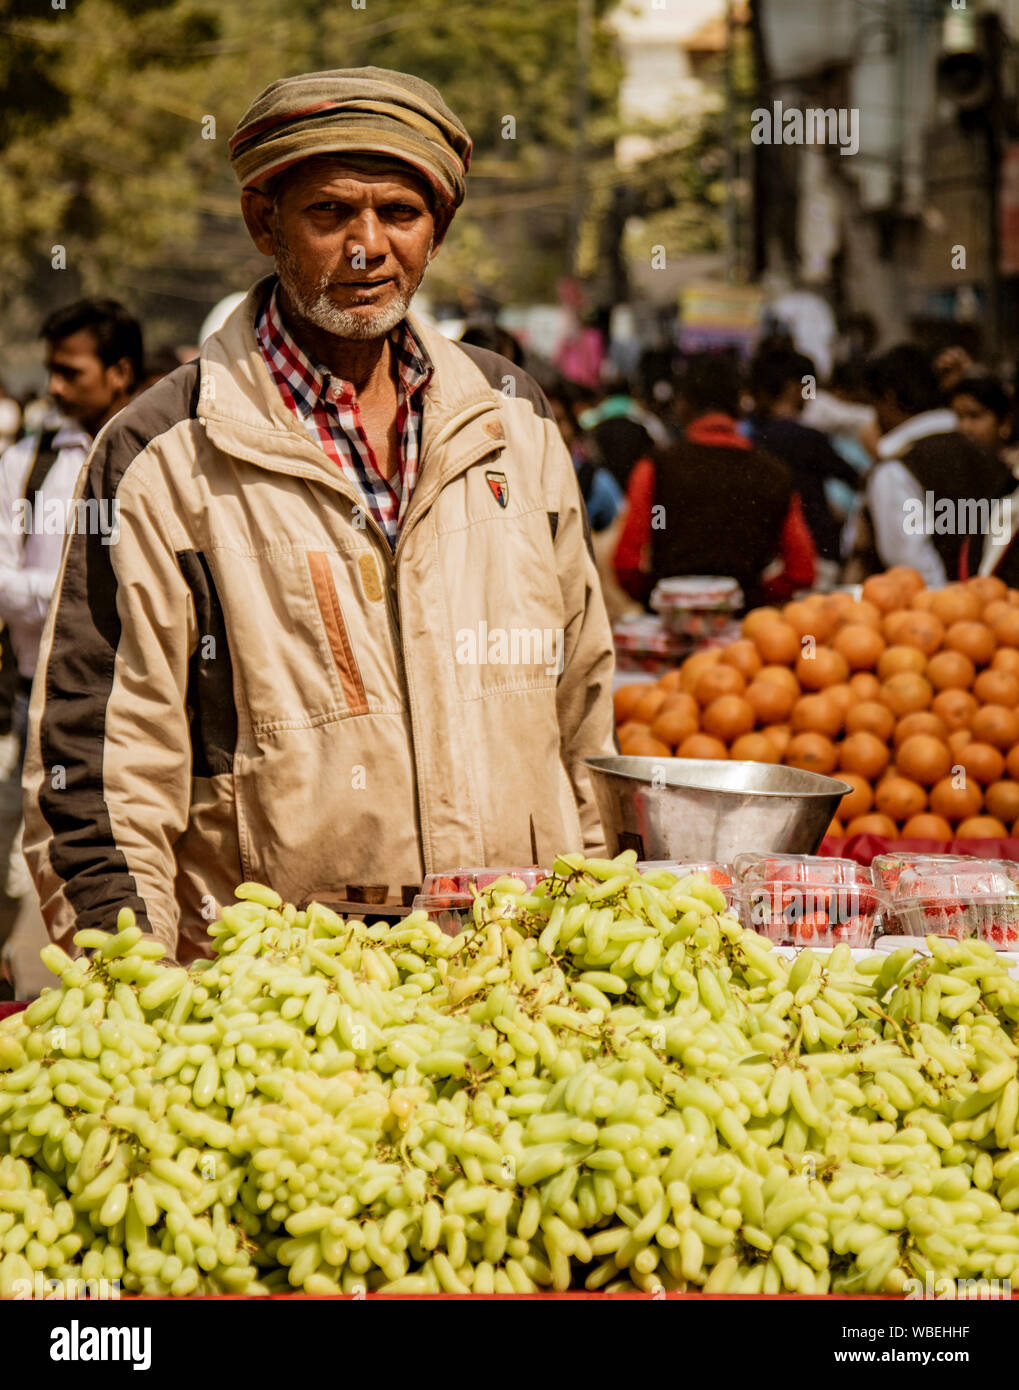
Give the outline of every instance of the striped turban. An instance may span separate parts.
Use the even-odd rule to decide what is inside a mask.
[[[465,181],[473,145],[466,129],[430,84],[412,75],[375,67],[362,67],[312,73],[280,80],[265,88],[242,117],[229,143],[231,161],[242,188],[264,188],[274,177],[301,160],[317,155],[342,154],[392,157],[408,164],[425,177],[440,202],[451,210],[459,206],[465,195]]]

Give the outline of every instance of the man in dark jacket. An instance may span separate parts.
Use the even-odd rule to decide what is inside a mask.
[[[944,409],[935,371],[921,348],[905,343],[874,359],[867,368],[867,384],[876,409],[882,437],[878,445],[878,461],[867,479],[867,506],[879,568],[910,564],[932,588],[960,577],[960,560],[965,552],[969,574],[977,573],[985,536],[994,529],[1004,501],[1015,490],[1015,481],[1008,469],[995,457],[971,443],[958,430],[954,412]]]
[[[755,410],[749,421],[749,433],[756,443],[790,467],[795,487],[802,500],[804,514],[822,567],[828,566],[827,580],[836,580],[840,558],[840,525],[828,503],[824,486],[827,479],[837,479],[858,490],[859,478],[854,468],[834,450],[825,434],[803,425],[799,419],[805,404],[804,392],[808,383],[817,381],[812,359],[784,344],[764,343],[751,363],[750,382]]]
[[[814,576],[814,556],[788,466],[757,448],[738,430],[739,382],[731,362],[717,355],[706,354],[690,359],[678,392],[686,434],[676,443],[639,462],[632,471],[627,493],[628,511],[613,563],[621,586],[632,596],[645,601],[657,580],[680,575],[724,575],[738,579],[748,608],[771,597],[786,598],[797,588],[810,586]]]

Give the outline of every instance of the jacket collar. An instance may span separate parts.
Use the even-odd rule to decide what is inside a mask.
[[[936,409],[923,412],[908,419],[882,437],[876,446],[880,460],[896,459],[902,450],[921,439],[935,435],[955,432],[957,425],[957,418],[952,410]]]
[[[277,278],[272,274],[257,282],[219,331],[208,338],[201,348],[198,416],[213,446],[272,471],[311,478],[358,500],[353,488],[309,436],[282,399],[267,370],[255,334],[256,319]],[[499,396],[472,361],[439,331],[411,312],[406,317],[435,368],[425,389],[421,450],[421,475],[411,507],[421,491],[428,498],[452,476],[474,461],[478,446],[485,442],[491,452],[505,431],[486,418],[487,431],[479,426],[483,418],[499,412]],[[458,447],[433,462],[428,454],[456,435]]]

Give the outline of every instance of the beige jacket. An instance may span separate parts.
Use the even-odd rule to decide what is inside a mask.
[[[603,837],[582,760],[613,751],[612,646],[575,474],[543,395],[532,380],[499,355],[450,341],[413,315],[410,320],[436,366],[424,402],[420,476],[394,552],[350,484],[285,407],[257,349],[253,322],[272,280],[263,280],[201,354],[144,393],[103,429],[78,482],[78,496],[116,506],[119,535],[72,535],[42,641],[25,776],[25,849],[52,936],[63,943],[79,925],[110,927],[125,904],[183,962],[208,952],[205,926],[241,880],[263,880],[291,901],[342,899],[349,883],[418,884],[424,873],[460,865],[528,864],[532,813],[542,862],[562,849],[599,849]],[[564,661],[556,672],[556,633]]]

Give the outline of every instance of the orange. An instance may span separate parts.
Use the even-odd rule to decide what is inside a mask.
[[[822,774],[829,774],[834,770],[837,756],[835,747],[830,740],[821,734],[813,732],[804,732],[793,735],[783,756],[786,765]]]
[[[950,650],[943,650],[930,657],[925,674],[936,691],[944,689],[969,689],[973,684],[976,674],[976,669],[969,657],[958,651]]]
[[[992,660],[990,670],[1000,670],[1019,675],[1019,650],[1008,646],[1003,646],[998,648]]]
[[[904,603],[908,603],[917,594],[925,590],[925,582],[917,570],[908,566],[893,566],[886,573],[888,577],[895,579],[902,594]]]
[[[982,609],[981,620],[994,630],[997,621],[1002,618],[1007,618],[1012,611],[1012,607],[1005,597],[990,602]]]
[[[792,736],[789,724],[779,723],[766,726],[761,730],[772,743],[779,761],[783,758]]]
[[[882,682],[895,675],[905,673],[924,674],[927,664],[927,660],[923,652],[914,646],[892,645],[881,654],[876,664],[877,675]]]
[[[898,826],[888,816],[878,813],[872,813],[854,818],[846,827],[846,836],[865,835],[873,835],[888,839],[894,839],[898,833]]]
[[[907,714],[896,722],[893,740],[893,745],[896,749],[907,739],[915,735],[929,735],[947,742],[948,730],[944,722],[931,711],[924,710]]]
[[[721,739],[727,743],[754,729],[755,715],[752,705],[740,695],[731,694],[721,696],[710,703],[703,709],[701,716],[701,725],[703,732]]]
[[[954,753],[955,765],[963,768],[967,778],[986,786],[1001,778],[1005,770],[1005,761],[999,749],[988,743],[976,740],[972,740],[958,752]]]
[[[681,668],[677,667],[667,672],[660,677],[657,683],[663,689],[671,693],[679,692],[682,688],[681,683]]]
[[[1015,780],[1019,781],[1019,743],[1010,749],[1006,756],[1005,765],[1009,777]]]
[[[625,741],[621,739],[620,744],[621,753],[626,756],[653,756],[668,757],[672,755],[672,747],[649,735],[634,734],[628,737]]]
[[[746,614],[741,623],[741,633],[744,638],[753,639],[755,633],[772,621],[782,617],[778,608],[767,606],[752,610]]]
[[[667,695],[664,703],[661,708],[660,715],[669,712],[681,711],[688,714],[696,720],[699,715],[699,708],[693,696],[685,692],[677,691],[670,691]]]
[[[787,666],[776,664],[765,664],[755,678],[756,679],[777,683],[790,691],[795,698],[801,693],[799,684],[792,670]]]
[[[988,704],[980,707],[973,716],[970,725],[975,738],[985,741],[1002,750],[1009,750],[1019,739],[1019,715],[1013,710],[1001,705]]]
[[[846,611],[852,609],[854,602],[852,594],[845,590],[841,590],[823,596],[822,605],[826,611],[840,619],[845,615]]]
[[[825,838],[832,837],[843,838],[845,835],[845,829],[843,823],[838,817],[834,817],[828,826],[825,832]]]
[[[944,624],[932,613],[926,613],[910,608],[903,611],[902,621],[890,616],[887,622],[888,629],[895,644],[913,646],[921,650],[925,655],[930,656],[940,648],[944,637]]]
[[[797,700],[797,695],[773,681],[757,678],[746,688],[745,697],[753,710],[757,722],[763,725],[780,722],[788,718]]]
[[[832,649],[844,657],[851,671],[870,670],[874,668],[886,647],[885,639],[870,625],[854,622],[843,627],[836,633],[831,642]]]
[[[1010,598],[1011,613],[1002,614],[992,625],[997,642],[1002,645],[1011,648],[1019,648],[1019,609],[1015,605],[1015,601]]]
[[[730,749],[730,756],[732,760],[749,761],[774,764],[780,761],[778,753],[772,740],[763,732],[744,734],[735,740]]]
[[[999,669],[987,668],[976,677],[973,686],[973,694],[983,704],[998,704],[1013,709],[1019,704],[1019,676]]]
[[[936,784],[930,793],[929,800],[930,810],[935,814],[943,817],[953,824],[969,817],[978,815],[982,807],[982,794],[978,785],[975,781],[968,778],[957,786],[952,775]]]
[[[979,707],[976,699],[969,692],[955,689],[948,689],[938,693],[932,701],[931,708],[944,722],[950,731],[969,727],[971,719]]]
[[[1019,782],[1011,780],[1000,780],[987,787],[985,793],[985,809],[989,814],[1010,825],[1019,815]]]
[[[638,734],[650,734],[650,730],[649,726],[634,720],[627,720],[618,726],[617,731],[617,736],[621,743],[626,738]]]
[[[964,621],[952,624],[945,633],[944,644],[946,649],[962,652],[979,668],[990,663],[996,648],[996,641],[994,631],[981,622],[975,621]]]
[[[891,677],[881,685],[881,699],[897,717],[930,707],[934,691],[924,676],[909,672],[903,672]]]
[[[791,666],[800,654],[800,640],[795,630],[789,624],[777,619],[753,633],[753,640],[764,662]]]
[[[833,737],[841,731],[843,720],[841,711],[837,704],[832,701],[828,692],[803,695],[797,702],[792,709],[791,724],[794,732],[814,731]]]
[[[882,780],[875,792],[875,807],[878,813],[886,815],[896,822],[901,822],[921,813],[926,809],[927,797],[923,786],[902,776],[892,776]]]
[[[1003,601],[1008,591],[1006,584],[999,578],[995,576],[975,576],[968,581],[967,590],[975,595],[980,603],[985,606],[995,601]]]
[[[845,718],[846,732],[850,734],[862,731],[871,733],[886,743],[891,739],[895,724],[895,717],[887,707],[878,701],[865,700],[852,705]]]
[[[971,817],[964,820],[958,825],[956,832],[957,837],[961,839],[994,839],[1007,837],[1008,833],[1005,825],[996,817],[984,815]]]
[[[613,699],[616,723],[621,723],[632,715],[635,705],[647,693],[649,686],[645,681],[641,683],[629,684],[620,687],[614,692]]]
[[[862,623],[872,626],[880,632],[884,615],[874,603],[864,599],[850,601],[839,615],[839,626],[857,623]]]
[[[805,636],[812,636],[817,643],[825,642],[835,629],[835,618],[816,600],[809,600],[787,603],[782,614],[783,620],[793,628],[801,639]]]
[[[962,583],[952,583],[935,592],[931,605],[931,612],[947,627],[957,622],[978,620],[983,605],[975,593]]]
[[[862,585],[862,598],[876,607],[884,614],[901,607],[907,596],[903,588],[896,580],[896,576],[887,573],[870,576]]]
[[[745,682],[743,677],[734,667],[717,664],[704,671],[697,681],[693,691],[694,697],[702,709],[723,695],[742,695],[745,690]]]
[[[647,685],[645,689],[645,693],[638,699],[631,712],[633,718],[643,723],[652,724],[662,708],[668,696],[667,692],[655,685]]]
[[[722,648],[711,648],[702,651],[698,651],[686,659],[681,668],[679,686],[681,690],[692,694],[698,680],[705,670],[719,662]]]
[[[675,754],[679,757],[716,760],[728,758],[728,751],[725,744],[720,740],[704,733],[696,733],[688,736],[678,747]]]
[[[848,683],[856,700],[863,701],[876,701],[880,692],[880,682],[876,676],[869,672],[857,672],[851,676]]]
[[[915,611],[931,612],[935,591],[931,590],[923,589],[914,594],[908,606]]]
[[[838,777],[851,786],[852,790],[844,795],[839,805],[839,813],[846,821],[867,813],[873,805],[874,793],[869,781],[858,774],[839,770]]]
[[[678,746],[684,739],[698,730],[698,721],[696,709],[692,713],[684,706],[671,706],[667,704],[657,717],[651,727],[650,732],[652,736],[673,747]]]
[[[902,827],[902,838],[917,839],[926,839],[938,841],[949,841],[952,837],[952,829],[948,821],[941,817],[926,812],[912,817]]]
[[[929,734],[918,733],[906,738],[897,748],[895,761],[898,771],[906,778],[925,787],[932,786],[949,773],[953,763],[951,751],[944,741]],[[899,815],[895,819],[905,819],[906,815]]]
[[[816,691],[847,680],[850,673],[846,658],[834,649],[824,646],[817,646],[812,655],[808,652],[802,653],[796,663],[795,674],[804,690]]]
[[[872,733],[865,731],[860,731],[848,735],[841,745],[839,752],[839,766],[841,770],[856,773],[872,782],[884,771],[890,761],[890,753],[887,744]]]
[[[749,682],[758,674],[762,665],[761,658],[753,642],[748,639],[740,639],[729,644],[722,649],[719,660],[721,664],[733,666]]]

